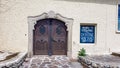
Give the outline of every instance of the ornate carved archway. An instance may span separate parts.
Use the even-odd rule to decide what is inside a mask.
[[[72,27],[73,19],[64,17],[59,14],[52,11],[49,11],[51,12],[40,14],[42,15],[34,16],[29,16],[28,19],[28,55],[29,57],[33,56],[33,34],[34,26],[37,22],[39,20],[49,18],[57,19],[62,21],[66,23],[65,24],[67,27],[68,34],[68,38],[66,39],[68,39],[67,43],[68,49],[67,48],[68,52],[67,50],[67,56],[70,57],[71,57],[72,49],[71,51],[72,47],[71,49],[72,45]]]

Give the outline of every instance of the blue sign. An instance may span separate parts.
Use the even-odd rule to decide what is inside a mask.
[[[80,29],[81,27],[80,32],[80,43],[94,43],[95,41],[95,26],[93,25],[81,25]]]

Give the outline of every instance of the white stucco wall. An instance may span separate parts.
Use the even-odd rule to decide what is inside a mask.
[[[85,48],[87,53],[90,54],[106,54],[108,53],[120,51],[120,46],[119,48],[120,43],[120,41],[119,43],[120,38],[119,34],[116,34],[117,12],[117,0],[1,0],[0,3],[0,50],[20,51],[27,51],[28,47],[28,23],[27,17],[30,16],[34,16],[42,14],[44,12],[55,11],[53,12],[59,13],[65,17],[72,18],[73,18],[74,22],[73,21],[72,43],[73,41],[72,48],[72,57],[76,58],[77,56],[78,50],[82,48]],[[96,31],[96,42],[94,45],[84,44],[80,44],[80,23],[90,23],[97,24]]]

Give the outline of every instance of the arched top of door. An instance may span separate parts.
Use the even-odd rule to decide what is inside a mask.
[[[33,25],[37,24],[37,21],[44,19],[56,19],[61,21],[64,22],[67,27],[67,30],[69,30],[69,25],[72,25],[73,21],[73,19],[72,18],[68,18],[64,17],[58,13],[56,13],[53,11],[48,11],[50,12],[46,13],[45,12],[40,15],[34,16],[29,16],[28,19],[28,23],[31,24],[35,24]],[[34,25],[33,28],[34,30]]]

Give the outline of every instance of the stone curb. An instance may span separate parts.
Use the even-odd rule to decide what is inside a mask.
[[[5,61],[1,62],[0,63],[0,68],[19,68],[21,66],[25,59],[27,55],[27,52],[22,52],[20,53],[15,57]]]
[[[120,68],[120,66],[115,66],[111,65],[98,62],[93,61],[92,58],[88,57],[90,56],[83,56],[85,57],[82,56],[77,57],[79,58],[78,61],[86,67],[91,68]]]

